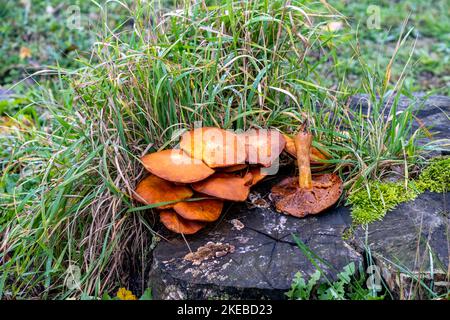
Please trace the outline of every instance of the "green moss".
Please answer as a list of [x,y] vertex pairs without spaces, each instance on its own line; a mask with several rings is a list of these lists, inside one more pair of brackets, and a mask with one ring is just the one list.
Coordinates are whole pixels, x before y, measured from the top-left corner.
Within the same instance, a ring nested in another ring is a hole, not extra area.
[[413,200],[420,193],[409,185],[406,189],[403,183],[390,183],[370,182],[367,187],[356,192],[350,195],[348,200],[352,207],[351,211],[353,222],[356,224],[367,224],[382,219],[388,210],[392,210],[401,202]]
[[426,190],[429,190],[433,192],[440,192],[438,193],[446,192],[450,190],[450,157],[444,158],[440,157],[432,160],[428,167],[423,170],[416,182],[417,188],[422,192]]
[[354,193],[349,196],[348,201],[352,206],[351,211],[354,224],[367,224],[382,219],[388,210],[392,210],[399,204],[403,202],[413,200],[419,194],[427,190],[434,192],[445,192],[450,190],[450,157],[443,158],[439,157],[432,160],[428,166],[423,170],[418,179],[409,181],[407,187],[402,183],[392,183],[370,182],[367,186]]
[[344,230],[344,232],[342,234],[342,238],[344,241],[348,241],[352,239],[354,236],[354,230],[353,226],[350,227]]

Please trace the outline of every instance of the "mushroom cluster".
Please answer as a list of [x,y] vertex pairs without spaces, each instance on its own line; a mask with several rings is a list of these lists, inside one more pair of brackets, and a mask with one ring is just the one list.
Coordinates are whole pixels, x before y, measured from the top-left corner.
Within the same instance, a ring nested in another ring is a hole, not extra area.
[[[138,183],[133,196],[135,200],[146,205],[155,205],[159,212],[160,220],[165,227],[173,232],[185,234],[193,234],[205,227],[207,223],[215,221],[220,217],[225,201],[245,201],[250,193],[250,188],[265,178],[268,174],[269,170],[264,170],[276,164],[282,151],[292,152],[290,145],[292,139],[274,130],[253,130],[238,134],[222,129],[211,127],[195,128],[183,134],[180,143],[180,149],[172,149],[160,151],[145,155],[141,159],[143,165],[150,174]],[[311,157],[312,161],[327,158],[323,153],[311,148]]]
[[141,159],[143,165],[150,174],[138,183],[134,195],[134,199],[146,205],[157,205],[156,209],[160,211],[160,220],[166,228],[176,233],[191,234],[195,233],[201,229],[209,222],[216,221],[220,216],[225,201],[245,201],[249,194],[250,188],[265,178],[266,174],[261,168],[270,167],[284,149],[286,142],[282,134],[275,130],[253,130],[239,135],[219,128],[206,127],[192,130],[183,134],[180,143],[180,149],[169,149],[145,155]]

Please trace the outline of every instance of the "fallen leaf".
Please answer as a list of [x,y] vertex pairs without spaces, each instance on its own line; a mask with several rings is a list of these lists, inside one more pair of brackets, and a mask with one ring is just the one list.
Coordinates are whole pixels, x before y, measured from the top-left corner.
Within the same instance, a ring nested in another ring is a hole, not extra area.
[[27,47],[24,47],[24,46],[20,48],[20,54],[19,52],[20,59],[24,59],[31,58],[32,54],[31,56],[31,49]]

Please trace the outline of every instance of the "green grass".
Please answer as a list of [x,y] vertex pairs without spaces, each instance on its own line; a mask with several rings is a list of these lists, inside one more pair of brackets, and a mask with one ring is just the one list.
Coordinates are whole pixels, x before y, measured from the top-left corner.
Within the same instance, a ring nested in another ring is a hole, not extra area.
[[[98,30],[102,28],[98,23],[105,12],[90,0],[80,0],[75,3],[63,3],[55,0],[23,1],[7,0],[0,10],[0,86],[19,80],[35,71],[58,64],[63,67],[73,67],[81,65],[76,60],[89,57],[91,45],[97,40]],[[376,68],[381,68],[387,64],[399,34],[401,22],[409,16],[409,26],[414,28],[413,35],[408,41],[411,45],[417,37],[416,49],[413,58],[414,63],[413,76],[409,78],[406,84],[411,91],[427,91],[432,90],[438,93],[448,94],[449,73],[449,23],[448,14],[450,9],[447,0],[438,0],[431,3],[418,0],[402,1],[340,1],[332,0],[328,2],[347,17],[350,27],[346,27],[344,31],[348,38],[357,35],[361,45],[361,52],[365,59]],[[355,85],[363,70],[356,62],[351,48],[345,45],[336,53],[347,72],[346,80]],[[108,24],[111,29],[130,13],[120,4],[122,3],[133,8],[138,4],[129,0],[111,1],[107,3]],[[380,29],[369,29],[366,24],[369,14],[367,10],[370,5],[380,6]],[[81,31],[68,26],[69,8],[73,4],[80,5],[80,15]],[[409,54],[408,50],[400,50],[399,62],[393,70],[394,78],[401,74],[401,66],[408,58]],[[31,57],[24,59],[20,58],[20,47],[31,48]],[[169,1],[162,1],[160,7],[174,5]],[[337,82],[339,78],[333,77],[329,83]],[[130,28],[130,20],[125,24]],[[104,6],[105,0],[98,3]]]
[[[1,261],[0,294],[3,298],[20,297],[67,297],[72,294],[64,285],[65,273],[71,264],[82,268],[86,286],[92,294],[98,295],[109,288],[112,284],[95,279],[107,266],[116,272],[119,266],[111,263],[111,256],[124,256],[127,252],[126,243],[117,242],[121,235],[131,229],[136,233],[142,232],[142,225],[136,224],[137,218],[123,219],[123,212],[111,210],[109,216],[102,216],[92,207],[107,208],[114,205],[114,200],[107,203],[97,202],[103,193],[107,198],[109,193],[106,186],[98,186],[101,154],[101,150],[92,150],[88,141],[88,132],[84,132],[73,121],[72,100],[56,108],[57,101],[44,100],[47,111],[55,116],[44,122],[45,127],[36,126],[25,130],[13,129],[2,141],[2,175],[0,183],[1,198],[0,235],[4,247],[0,256]],[[43,101],[37,100],[29,103],[44,107]],[[102,229],[98,229],[98,221],[102,221]]]
[[[387,0],[377,1],[366,0],[358,1],[344,1],[330,0],[329,3],[349,18],[348,22],[353,28],[346,31],[357,36],[360,42],[361,54],[373,68],[379,69],[387,64],[395,47],[395,43],[401,31],[401,22],[408,17],[408,27],[413,28],[412,35],[406,42],[407,46],[400,50],[397,62],[392,71],[394,79],[398,79],[402,70],[402,65],[409,59],[409,51],[406,47],[414,45],[415,49],[412,58],[411,75],[404,85],[411,91],[430,91],[435,93],[449,95],[450,69],[449,65],[450,21],[448,17],[450,10],[448,1],[440,0],[429,2],[419,0],[399,1],[391,1]],[[352,49],[344,46],[338,54],[341,61],[345,68],[349,65],[347,77],[348,81],[356,84],[363,71],[355,62],[352,56]],[[368,28],[367,21],[372,12],[368,11],[369,6],[379,6],[380,12],[380,29]]]
[[[129,274],[143,275],[148,256],[156,240],[153,227],[157,218],[150,212],[126,213],[137,205],[131,199],[134,187],[144,173],[138,159],[142,154],[176,144],[175,134],[179,129],[191,127],[195,121],[230,129],[247,129],[255,127],[274,127],[286,132],[294,132],[305,118],[309,118],[316,141],[320,141],[333,157],[331,161],[345,181],[346,192],[352,192],[355,186],[381,179],[400,165],[408,180],[410,170],[420,165],[425,150],[416,143],[423,133],[411,129],[412,109],[396,112],[399,94],[409,94],[405,79],[412,69],[410,59],[402,66],[403,74],[391,77],[394,59],[374,69],[357,48],[359,42],[345,31],[331,32],[323,28],[328,22],[343,19],[339,13],[314,1],[291,1],[289,6],[279,1],[226,1],[218,6],[186,3],[177,11],[155,9],[163,7],[155,1],[146,6],[135,1],[131,10],[124,9],[124,19],[103,30],[97,37],[91,55],[79,56],[78,69],[71,69],[71,59],[64,67],[54,68],[60,75],[47,86],[35,86],[3,107],[14,121],[0,137],[1,196],[0,217],[0,298],[32,298],[102,297],[106,292],[113,296],[118,287],[128,287]],[[346,107],[349,96],[356,92],[367,93],[372,106],[368,115]],[[79,286],[71,289],[65,286],[69,266],[80,268]],[[356,63],[361,72],[357,86],[347,82],[347,76]],[[341,48],[354,48],[352,65],[340,57]],[[406,26],[399,35],[405,46],[411,34]],[[384,109],[383,104],[388,101],[394,103],[390,112]],[[133,16],[134,28],[129,26],[127,14]],[[133,291],[137,296],[145,292],[143,287]],[[115,2],[119,7],[126,8],[126,3]],[[344,128],[346,132],[338,132],[336,128]],[[22,125],[25,116],[29,125]]]
[[[118,1],[109,1],[103,10],[91,0],[68,1],[46,0],[33,1],[29,0],[3,0],[0,9],[0,86],[16,82],[42,69],[53,69],[57,66],[74,68],[80,66],[78,60],[90,57],[90,50],[92,45],[96,40],[101,26],[98,22],[102,20],[102,16],[107,10],[108,16],[108,25],[113,26],[119,21],[123,20],[128,13]],[[20,57],[20,48],[29,48],[31,57]],[[80,15],[74,16],[71,10],[75,5],[80,11]],[[134,1],[124,0],[125,3],[132,4]],[[46,77],[51,76],[47,72]]]

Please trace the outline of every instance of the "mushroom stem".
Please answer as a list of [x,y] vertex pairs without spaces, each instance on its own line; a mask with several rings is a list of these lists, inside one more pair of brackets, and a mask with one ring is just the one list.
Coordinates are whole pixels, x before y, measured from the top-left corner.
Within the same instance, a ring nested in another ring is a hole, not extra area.
[[297,162],[299,170],[299,188],[307,190],[312,190],[312,180],[310,164],[310,152],[312,140],[312,134],[302,130],[295,136],[294,140],[297,156]]

